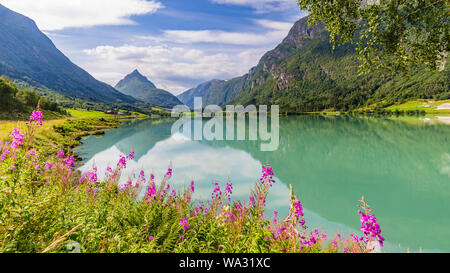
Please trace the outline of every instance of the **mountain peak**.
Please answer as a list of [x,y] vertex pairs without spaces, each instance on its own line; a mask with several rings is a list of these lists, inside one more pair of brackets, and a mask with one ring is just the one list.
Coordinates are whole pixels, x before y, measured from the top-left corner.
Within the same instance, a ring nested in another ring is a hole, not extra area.
[[144,84],[150,86],[150,88],[156,88],[156,86],[146,77],[139,72],[138,69],[136,69],[131,73],[129,74],[117,84],[115,88],[119,90],[121,86],[127,85],[131,82],[134,81],[139,82],[142,84]]
[[172,107],[181,103],[174,95],[167,91],[158,88],[149,80],[144,76],[136,69],[135,70],[123,78],[115,87],[116,89],[124,94],[128,95],[140,100],[151,104],[156,106],[167,107]]
[[135,69],[131,74],[130,72],[130,75],[134,75],[143,76],[138,70],[139,69]]

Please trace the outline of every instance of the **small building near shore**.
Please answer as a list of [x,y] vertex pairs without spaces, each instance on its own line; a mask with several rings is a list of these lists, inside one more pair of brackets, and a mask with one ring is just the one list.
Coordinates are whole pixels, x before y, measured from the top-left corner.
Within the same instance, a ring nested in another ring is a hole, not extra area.
[[104,112],[105,114],[114,115],[119,115],[120,112],[118,111],[112,110],[108,110]]

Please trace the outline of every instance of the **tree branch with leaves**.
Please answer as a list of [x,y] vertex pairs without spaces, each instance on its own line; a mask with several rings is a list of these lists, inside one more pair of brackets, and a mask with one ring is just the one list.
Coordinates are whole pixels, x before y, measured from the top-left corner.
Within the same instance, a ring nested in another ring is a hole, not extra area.
[[335,46],[347,43],[356,44],[356,53],[361,62],[360,68],[361,72],[383,71],[400,72],[407,72],[413,69],[424,65],[433,70],[442,69],[445,65],[449,48],[450,35],[449,18],[449,0],[304,0],[298,0],[298,4],[303,10],[307,10],[309,14],[309,22],[312,26],[322,21],[330,33],[330,41]]

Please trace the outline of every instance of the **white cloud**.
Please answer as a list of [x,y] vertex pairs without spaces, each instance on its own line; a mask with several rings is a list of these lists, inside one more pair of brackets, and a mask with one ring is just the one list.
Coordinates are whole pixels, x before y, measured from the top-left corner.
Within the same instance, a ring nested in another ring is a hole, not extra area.
[[267,28],[272,29],[283,31],[287,31],[291,29],[293,25],[293,23],[291,22],[275,21],[271,20],[260,19],[254,21],[256,22],[262,26]]
[[164,7],[162,3],[154,1],[142,0],[73,0],[69,1],[53,0],[0,0],[1,4],[15,11],[33,19],[41,30],[59,30],[70,27],[88,27],[100,25],[130,25],[137,24],[128,17],[138,15],[151,14]]
[[271,44],[279,42],[287,35],[293,24],[289,22],[285,22],[266,20],[255,20],[256,23],[270,30],[262,33],[233,32],[229,32],[218,30],[165,30],[161,36],[142,36],[138,38],[162,42],[167,42],[183,44],[204,43],[212,43],[238,45],[258,45],[258,46]]
[[272,11],[279,11],[286,10],[298,7],[295,0],[211,0],[212,2],[220,4],[236,5],[245,6],[249,6],[255,9],[259,13],[264,13]]
[[[188,80],[209,80],[215,78],[228,79],[245,74],[252,66],[256,65],[259,59],[267,50],[266,48],[246,49],[242,49],[223,53],[211,52],[207,52],[203,50],[164,45],[150,46],[123,45],[118,47],[110,46],[99,46],[95,48],[84,50],[85,53],[97,59],[91,62],[85,68],[98,78],[114,85],[123,77],[134,69],[137,68],[159,87],[171,91],[175,94],[181,93],[194,85]],[[95,71],[115,71],[113,72],[107,72],[95,73]]]
[[[251,67],[255,66],[264,53],[271,49],[285,38],[293,23],[267,20],[255,20],[256,24],[263,27],[262,33],[228,32],[217,30],[166,30],[159,36],[152,36],[138,37],[141,42],[156,41],[158,45],[140,46],[127,44],[119,46],[106,45],[84,50],[84,53],[96,59],[83,67],[96,77],[113,85],[119,81],[124,75],[137,68],[159,87],[177,94],[205,81],[213,79],[229,79],[246,74]],[[202,45],[204,43],[213,43],[218,46]]]
[[169,41],[177,43],[217,43],[239,45],[259,45],[264,44],[273,43],[274,40],[278,40],[285,36],[286,33],[283,31],[273,31],[262,34],[258,34],[237,32],[228,32],[212,30],[203,30],[199,31],[195,30],[188,31],[182,30],[166,30],[163,37],[165,41]]

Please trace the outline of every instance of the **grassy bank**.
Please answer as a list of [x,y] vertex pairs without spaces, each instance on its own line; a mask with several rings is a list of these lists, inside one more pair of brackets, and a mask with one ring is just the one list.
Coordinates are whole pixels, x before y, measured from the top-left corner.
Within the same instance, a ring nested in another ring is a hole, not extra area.
[[406,112],[411,111],[422,111],[428,114],[432,114],[437,115],[441,114],[448,115],[450,114],[450,107],[445,107],[446,105],[450,105],[450,100],[435,101],[431,100],[414,100],[416,101],[411,101],[401,104],[391,106],[386,108],[387,110],[392,111],[402,111]]

